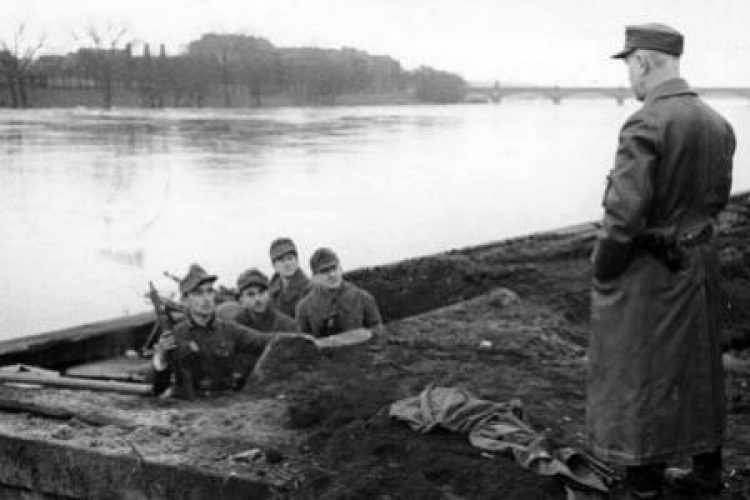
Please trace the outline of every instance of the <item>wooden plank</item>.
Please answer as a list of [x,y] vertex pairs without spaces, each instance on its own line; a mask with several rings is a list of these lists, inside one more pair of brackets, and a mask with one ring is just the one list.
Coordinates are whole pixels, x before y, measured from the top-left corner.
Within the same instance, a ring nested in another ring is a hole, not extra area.
[[70,377],[100,379],[108,380],[131,381],[143,382],[151,369],[152,364],[151,359],[147,358],[120,356],[120,357],[79,365],[71,367],[65,370],[65,375]]
[[244,475],[224,474],[182,465],[174,465],[152,462],[134,453],[130,455],[110,455],[83,449],[8,435],[0,435],[0,483],[13,488],[22,488],[47,495],[55,495],[78,499],[141,499],[190,500],[205,499],[240,500],[269,498],[273,490],[270,484],[260,479]]
[[12,365],[0,366],[0,373],[31,373],[39,375],[52,376],[58,376],[61,374],[55,370],[49,370],[34,366],[22,364],[16,364]]
[[104,392],[111,392],[145,396],[153,394],[153,389],[151,384],[134,383],[75,378],[59,376],[53,377],[28,373],[6,373],[0,372],[0,382],[23,384],[30,384],[44,386],[56,387]]

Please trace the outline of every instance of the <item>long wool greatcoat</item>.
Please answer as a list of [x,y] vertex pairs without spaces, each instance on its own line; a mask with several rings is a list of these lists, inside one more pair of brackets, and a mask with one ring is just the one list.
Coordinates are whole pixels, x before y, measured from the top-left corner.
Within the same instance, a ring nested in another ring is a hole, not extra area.
[[676,230],[678,237],[698,228],[710,226],[729,198],[735,140],[731,125],[699,99],[682,78],[661,83],[648,94],[642,107],[627,120],[620,133],[615,166],[610,174],[603,203],[605,211],[603,228],[596,245],[593,262],[595,274],[625,255],[625,262],[613,277],[593,280],[591,335],[589,346],[586,415],[587,436],[592,450],[603,459],[623,465],[641,465],[714,450],[721,443],[724,431],[725,410],[720,333],[718,329],[718,263],[712,237],[704,238],[684,250],[682,269],[673,270],[639,243],[641,236],[654,232]]

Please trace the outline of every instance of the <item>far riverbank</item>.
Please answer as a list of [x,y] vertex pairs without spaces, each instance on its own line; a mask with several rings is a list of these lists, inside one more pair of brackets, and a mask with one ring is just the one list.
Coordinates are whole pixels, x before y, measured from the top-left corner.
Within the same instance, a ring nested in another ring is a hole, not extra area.
[[[344,93],[327,103],[319,103],[303,97],[282,93],[264,96],[259,105],[245,89],[238,88],[231,95],[228,107],[223,93],[218,91],[210,92],[195,105],[195,101],[188,102],[186,96],[167,95],[158,107],[139,91],[121,87],[115,91],[112,104],[114,108],[133,108],[138,109],[159,107],[166,108],[229,108],[233,109],[258,108],[296,107],[322,105],[349,106],[380,106],[425,104],[418,100],[412,91],[389,93]],[[104,108],[101,89],[89,88],[61,89],[57,88],[34,88],[29,91],[29,109],[48,109],[81,107],[90,108]],[[9,107],[10,103],[4,94],[0,94],[0,109]]]

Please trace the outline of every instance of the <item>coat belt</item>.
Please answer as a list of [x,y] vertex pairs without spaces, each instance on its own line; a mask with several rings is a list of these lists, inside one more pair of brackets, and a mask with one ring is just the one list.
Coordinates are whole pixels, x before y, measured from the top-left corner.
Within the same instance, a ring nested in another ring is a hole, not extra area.
[[635,240],[635,245],[647,249],[662,249],[673,247],[691,248],[711,241],[715,232],[713,223],[707,222],[678,233],[676,229],[656,229],[648,230],[642,235],[638,236]]

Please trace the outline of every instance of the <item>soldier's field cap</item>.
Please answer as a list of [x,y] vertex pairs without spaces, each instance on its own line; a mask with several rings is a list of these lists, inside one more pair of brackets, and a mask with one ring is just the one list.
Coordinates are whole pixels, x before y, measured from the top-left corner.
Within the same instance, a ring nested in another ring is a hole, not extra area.
[[297,250],[295,245],[291,239],[282,237],[283,238],[278,238],[271,243],[270,252],[271,261],[274,262],[284,256],[288,254],[293,254],[296,256],[298,255]]
[[237,288],[239,293],[241,293],[246,289],[253,286],[256,286],[262,289],[269,289],[269,281],[266,275],[256,268],[251,268],[241,273],[237,280]]
[[209,282],[213,282],[217,280],[217,276],[209,275],[199,264],[192,264],[189,269],[187,275],[179,282],[179,289],[182,294],[186,294],[191,292],[203,284]]
[[310,266],[313,274],[324,272],[336,267],[339,263],[338,257],[331,249],[323,247],[316,250],[310,258]]
[[666,25],[655,23],[649,23],[649,24],[626,26],[625,45],[624,49],[611,57],[614,58],[625,58],[634,51],[638,49],[648,49],[670,54],[674,56],[680,56],[683,51],[684,38],[682,34],[676,30]]

